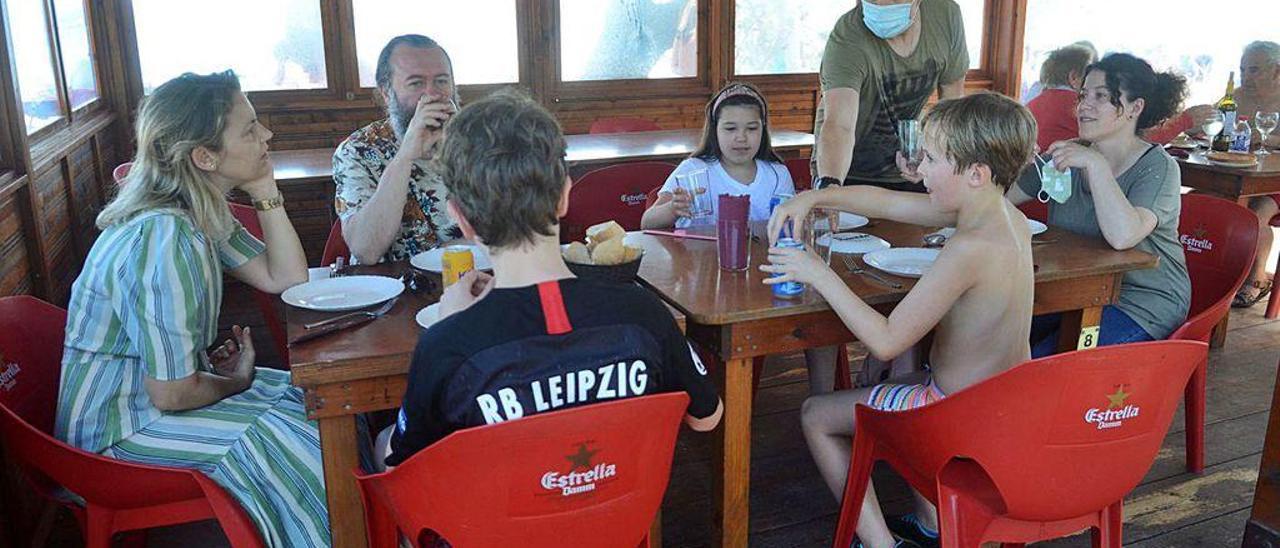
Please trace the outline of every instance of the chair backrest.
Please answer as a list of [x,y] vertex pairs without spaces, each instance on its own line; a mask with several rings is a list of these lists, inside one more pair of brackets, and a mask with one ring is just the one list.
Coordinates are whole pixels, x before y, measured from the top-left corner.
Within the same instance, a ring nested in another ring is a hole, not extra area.
[[264,232],[256,211],[253,207],[235,202],[228,202],[232,216],[244,226],[247,232],[260,240],[264,238]]
[[1022,203],[1017,206],[1018,208],[1027,218],[1047,223],[1048,217],[1048,204],[1040,201],[1035,197]]
[[590,134],[624,133],[650,131],[660,131],[661,129],[656,122],[646,119],[631,117],[609,117],[595,120],[590,126],[588,132]]
[[1253,264],[1259,228],[1257,218],[1250,210],[1231,201],[1198,194],[1182,195],[1181,213],[1178,230],[1191,283],[1191,304],[1187,321],[1170,338],[1190,339],[1207,341],[1213,328],[1229,310],[1232,299],[1247,277]]
[[561,241],[566,242],[581,240],[585,235],[586,229],[592,225],[609,220],[617,221],[625,230],[639,230],[649,192],[656,187],[660,187],[675,169],[675,165],[665,162],[637,162],[612,165],[588,172],[575,182],[570,191],[568,212],[561,221]]
[[112,175],[114,182],[118,185],[122,183],[132,167],[132,162],[126,162],[119,165],[113,170]]
[[647,194],[645,208],[646,210],[654,206],[658,202],[661,186],[654,188]]
[[811,162],[811,158],[794,158],[783,161],[791,175],[796,192],[801,192],[810,189],[812,185]]
[[335,218],[326,242],[322,255],[320,266],[325,266],[334,263],[339,256],[348,257],[351,255],[342,233],[342,224],[340,219]]
[[645,536],[661,502],[669,477],[675,440],[688,400],[687,393],[677,392],[621,400],[531,416],[508,422],[458,431],[418,453],[390,472],[357,478],[366,499],[386,506],[400,530],[416,540],[426,531],[434,531],[455,546],[561,546],[567,543],[586,546],[636,546]]
[[29,296],[0,297],[0,436],[7,451],[27,473],[34,486],[48,497],[60,485],[92,502],[108,501],[108,506],[119,508],[135,507],[170,500],[183,500],[202,496],[202,489],[190,471],[145,467],[111,459],[70,446],[52,436],[58,397],[67,311]]
[[1137,344],[1118,345],[1061,354],[1027,362],[930,405],[907,412],[883,412],[859,405],[856,419],[860,432],[869,432],[895,469],[916,486],[932,486],[943,466],[956,458],[969,458],[986,472],[1003,503],[1003,515],[1026,521],[1056,521],[1093,513],[1119,500],[1137,485],[1155,459],[1193,368],[1208,355],[1206,343],[1189,341],[1161,341]]

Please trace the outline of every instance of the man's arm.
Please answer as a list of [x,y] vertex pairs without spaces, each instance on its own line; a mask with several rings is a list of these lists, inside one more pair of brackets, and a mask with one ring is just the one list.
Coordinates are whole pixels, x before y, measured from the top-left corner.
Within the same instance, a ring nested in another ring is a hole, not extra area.
[[963,97],[965,95],[964,88],[964,79],[961,78],[953,82],[946,84],[939,85],[939,97],[943,100]]
[[372,196],[354,213],[342,221],[342,235],[352,253],[363,264],[374,264],[380,261],[390,247],[401,229],[403,212],[408,196],[410,175],[413,161],[403,154],[397,154],[386,167],[379,179]]
[[817,177],[832,177],[843,180],[848,172],[852,161],[860,94],[856,89],[840,87],[827,90],[823,93],[824,110],[825,116],[816,145],[815,154],[817,161]]

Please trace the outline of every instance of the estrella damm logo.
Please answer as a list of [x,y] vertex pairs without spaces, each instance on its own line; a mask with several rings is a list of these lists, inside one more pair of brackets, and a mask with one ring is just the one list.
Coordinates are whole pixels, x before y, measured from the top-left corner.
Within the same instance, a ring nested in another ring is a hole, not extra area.
[[1125,403],[1133,393],[1125,391],[1125,384],[1116,386],[1116,392],[1105,396],[1108,401],[1106,408],[1091,408],[1084,413],[1084,422],[1091,424],[1096,424],[1098,430],[1108,429],[1121,427],[1126,419],[1138,417],[1141,411],[1139,406]]
[[540,482],[542,488],[549,491],[559,491],[565,497],[595,491],[598,485],[618,475],[616,464],[599,462],[593,464],[593,457],[601,451],[588,449],[587,443],[580,443],[574,453],[564,456],[570,464],[569,470],[565,472],[549,471],[542,475]]

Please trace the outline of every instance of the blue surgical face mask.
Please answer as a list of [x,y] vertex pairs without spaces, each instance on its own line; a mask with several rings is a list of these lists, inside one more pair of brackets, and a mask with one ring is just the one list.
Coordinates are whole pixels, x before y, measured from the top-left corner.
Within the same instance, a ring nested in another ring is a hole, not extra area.
[[881,39],[890,39],[904,32],[911,24],[911,3],[889,5],[883,6],[872,3],[866,0],[862,0],[862,5],[864,17],[864,22],[869,30]]

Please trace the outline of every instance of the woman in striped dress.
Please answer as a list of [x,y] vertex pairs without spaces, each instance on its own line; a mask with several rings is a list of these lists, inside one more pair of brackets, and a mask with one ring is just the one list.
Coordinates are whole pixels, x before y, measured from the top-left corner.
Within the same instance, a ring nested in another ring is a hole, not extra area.
[[[298,237],[285,213],[266,152],[272,133],[259,123],[233,72],[204,75],[185,74],[158,87],[139,110],[136,129],[138,154],[118,194],[96,219],[101,231],[73,288],[70,302],[56,427],[58,436],[76,447],[132,462],[197,469],[215,480],[241,503],[269,546],[306,547],[330,545],[317,427],[306,419],[300,391],[290,385],[288,372],[256,368],[249,328],[233,328],[235,339],[211,354],[205,352],[215,342],[224,271],[259,290],[277,293],[307,279],[306,262]],[[266,243],[253,238],[230,216],[225,194],[237,188],[253,198]]]

